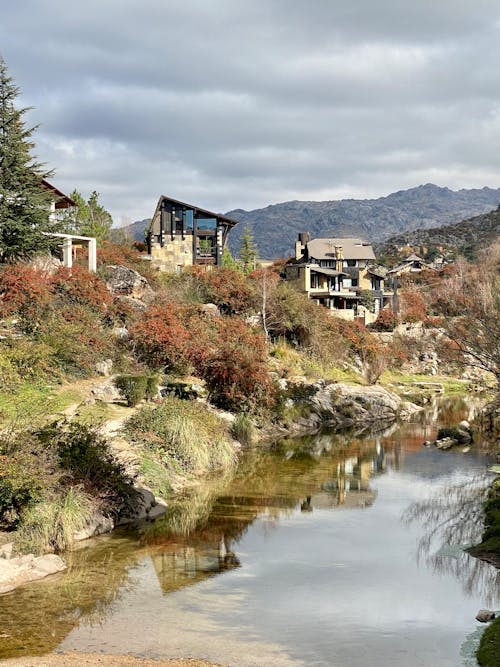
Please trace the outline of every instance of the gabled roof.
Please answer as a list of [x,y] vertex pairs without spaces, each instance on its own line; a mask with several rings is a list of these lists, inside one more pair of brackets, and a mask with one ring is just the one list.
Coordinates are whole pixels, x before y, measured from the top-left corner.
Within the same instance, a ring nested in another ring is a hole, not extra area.
[[347,274],[343,272],[340,272],[333,269],[325,268],[314,265],[309,264],[311,271],[318,273],[323,275],[336,277],[337,276],[346,276]]
[[407,257],[404,261],[405,262],[414,262],[412,261],[424,262],[424,260],[422,258],[415,254],[411,254],[411,255]]
[[357,238],[319,238],[311,240],[307,244],[307,248],[309,256],[319,260],[326,259],[335,259],[335,246],[342,246],[343,259],[363,260],[376,260],[375,255],[371,243]]

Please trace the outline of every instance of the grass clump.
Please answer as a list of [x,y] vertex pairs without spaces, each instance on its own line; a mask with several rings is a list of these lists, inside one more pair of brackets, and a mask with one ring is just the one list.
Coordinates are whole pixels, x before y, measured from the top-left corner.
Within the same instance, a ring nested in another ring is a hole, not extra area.
[[250,416],[246,413],[238,413],[236,416],[231,429],[232,436],[242,444],[246,446],[249,446],[256,443],[257,437],[257,430]]
[[95,504],[89,496],[81,490],[75,487],[70,487],[66,492],[50,500],[45,500],[30,507],[24,512],[15,539],[15,547],[19,552],[39,554],[49,552],[60,552],[70,547],[73,543],[75,533],[85,527],[90,520],[95,508]]
[[125,428],[128,438],[141,445],[156,462],[160,463],[175,474],[197,474],[214,471],[222,467],[228,467],[234,463],[235,459],[234,447],[228,435],[228,427],[217,415],[209,411],[205,405],[194,402],[189,402],[173,397],[167,397],[160,405],[152,409],[146,407],[142,409],[128,421]]

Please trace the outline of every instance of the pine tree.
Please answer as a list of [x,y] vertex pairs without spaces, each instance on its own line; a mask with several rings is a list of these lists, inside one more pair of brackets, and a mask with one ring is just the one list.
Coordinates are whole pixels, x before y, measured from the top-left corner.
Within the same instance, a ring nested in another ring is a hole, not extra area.
[[258,251],[251,231],[249,227],[245,225],[241,238],[239,256],[244,273],[248,273],[256,268],[258,257]]
[[79,235],[93,237],[97,238],[98,243],[102,243],[102,241],[109,239],[113,222],[111,214],[99,203],[99,193],[93,191],[87,202],[78,190],[75,189],[70,196],[77,206],[68,210],[68,212],[62,217],[62,222],[67,232]]
[[26,129],[23,117],[29,108],[16,109],[15,104],[19,91],[8,74],[4,61],[0,57],[0,263],[28,257],[37,252],[48,249],[54,242],[41,233],[50,229],[49,215],[51,198],[47,189],[42,186],[42,180],[51,174],[42,170],[42,165],[34,160],[30,154],[35,144],[30,140],[35,128]]

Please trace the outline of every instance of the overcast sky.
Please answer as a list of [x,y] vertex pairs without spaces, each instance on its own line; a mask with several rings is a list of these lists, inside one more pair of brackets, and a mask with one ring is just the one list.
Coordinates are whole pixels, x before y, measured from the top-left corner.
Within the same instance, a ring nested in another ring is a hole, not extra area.
[[51,182],[68,193],[75,187],[86,196],[95,188],[118,225],[151,216],[160,193],[218,211],[240,207],[248,209],[291,199],[324,199],[375,197],[430,181],[453,189],[500,185],[500,3],[496,0],[85,0],[0,0],[0,52],[22,93],[21,104],[35,107],[27,116],[28,124],[41,124],[34,137],[37,157],[56,170]]

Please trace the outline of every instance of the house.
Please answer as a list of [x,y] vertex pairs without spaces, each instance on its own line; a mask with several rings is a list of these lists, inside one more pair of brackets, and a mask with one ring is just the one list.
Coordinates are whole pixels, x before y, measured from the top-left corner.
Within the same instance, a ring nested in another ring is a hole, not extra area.
[[42,182],[42,186],[47,190],[51,197],[50,215],[50,219],[54,221],[57,220],[57,213],[62,210],[77,206],[73,199],[66,195],[53,185],[43,178]]
[[170,272],[181,272],[185,267],[199,265],[207,267],[220,266],[222,262],[222,254],[229,231],[239,222],[188,203],[182,202],[165,196],[161,196],[156,207],[152,220],[146,232],[148,253],[153,264],[158,270]]
[[343,319],[352,320],[356,317],[362,317],[367,324],[376,319],[379,310],[392,302],[393,293],[385,288],[386,270],[376,266],[376,258],[371,244],[358,238],[321,238],[310,240],[309,234],[303,232],[296,243],[295,258],[289,261],[285,267],[285,277],[298,290]]
[[400,276],[404,274],[421,272],[424,269],[435,270],[434,266],[428,263],[416,254],[411,254],[398,265],[389,270],[389,276],[391,277]]

